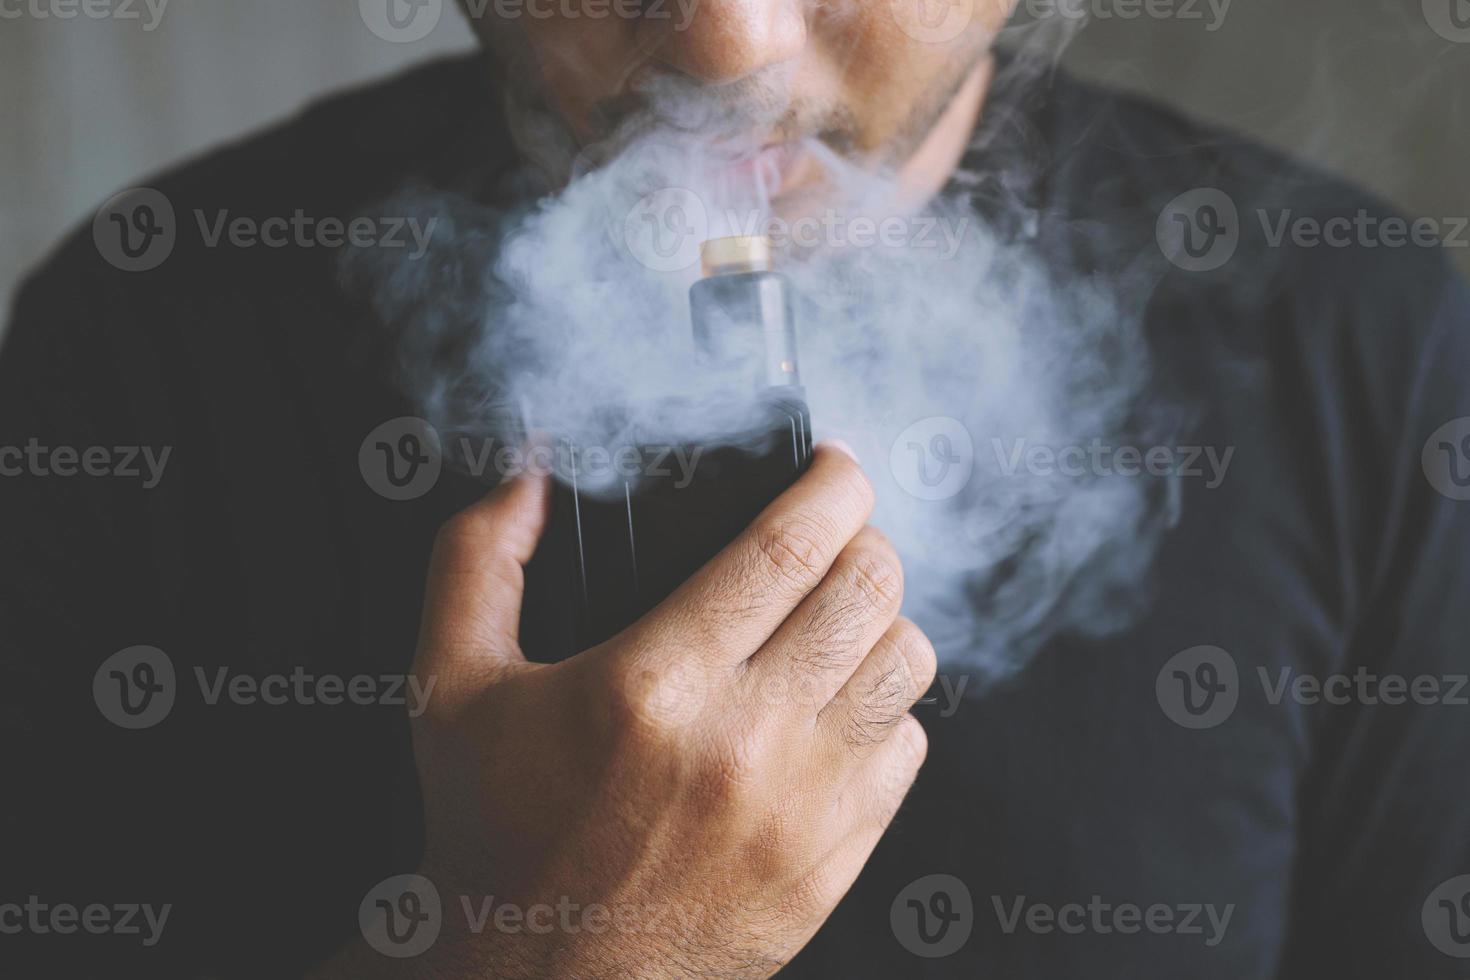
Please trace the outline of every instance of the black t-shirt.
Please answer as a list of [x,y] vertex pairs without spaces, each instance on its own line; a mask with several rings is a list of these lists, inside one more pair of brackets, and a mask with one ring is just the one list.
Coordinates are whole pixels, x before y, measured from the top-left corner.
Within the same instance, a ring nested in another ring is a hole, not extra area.
[[[1470,300],[1439,249],[1410,244],[1327,244],[1272,232],[1279,217],[1383,221],[1391,212],[1353,188],[1142,102],[1051,75],[993,104],[972,170],[1004,146],[1025,152],[1036,179],[1023,189],[979,181],[976,202],[1021,194],[1036,222],[1023,232],[1088,276],[1151,275],[1146,320],[1159,381],[1194,407],[1188,445],[1234,450],[1225,480],[1182,480],[1174,522],[1155,555],[1146,614],[1107,637],[1056,636],[1016,678],[976,697],[923,710],[931,756],[911,796],[845,902],[783,975],[837,977],[1470,977],[1470,799],[1470,694],[1457,679],[1470,671],[1470,422]],[[414,412],[392,382],[395,337],[378,329],[329,248],[206,248],[191,216],[359,215],[409,182],[475,196],[508,149],[478,59],[442,62],[316,107],[296,120],[152,180],[179,215],[172,255],[151,272],[124,272],[101,257],[89,226],[70,239],[21,289],[0,360],[0,446],[77,449],[0,481],[0,714],[7,762],[2,903],[42,903],[170,909],[155,944],[141,912],[122,936],[6,928],[0,949],[40,953],[24,975],[289,976],[356,936],[358,905],[373,884],[414,867],[420,836],[418,793],[402,705],[249,704],[209,693],[238,675],[402,675],[412,655],[429,548],[437,526],[484,488],[449,471],[421,498],[392,502],[364,482],[358,449],[375,426]],[[166,652],[179,683],[165,721],[130,732],[104,717],[92,686],[110,655],[143,644]],[[1164,260],[1155,232],[1168,203],[1199,188],[1221,190],[1238,209],[1235,257],[1211,269],[1205,197],[1185,198],[1198,225],[1177,265]],[[62,476],[96,446],[111,477]]]

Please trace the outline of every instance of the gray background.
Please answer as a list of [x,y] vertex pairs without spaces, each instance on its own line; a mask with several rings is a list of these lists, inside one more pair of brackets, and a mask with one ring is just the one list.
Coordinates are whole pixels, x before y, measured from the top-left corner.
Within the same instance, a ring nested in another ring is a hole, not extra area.
[[[448,9],[430,36],[411,43],[386,42],[367,30],[354,0],[172,0],[153,31],[143,29],[150,18],[139,0],[140,20],[0,17],[0,257],[0,310],[6,310],[16,282],[69,227],[88,217],[105,198],[157,168],[286,115],[319,95],[443,52],[470,48],[473,42],[459,13]],[[1142,13],[1142,0],[1062,0],[1095,12],[1062,59],[1069,68],[1175,104],[1197,115],[1252,134],[1359,180],[1414,214],[1443,218],[1470,214],[1470,29],[1460,41],[1441,35],[1430,26],[1456,2],[1470,19],[1470,0],[1233,0],[1220,21],[1203,0],[1151,0],[1165,17]],[[1046,14],[1054,0],[1023,0],[1018,18]],[[34,0],[0,0],[0,11],[26,10]],[[1470,272],[1470,249],[1458,249],[1461,266]]]

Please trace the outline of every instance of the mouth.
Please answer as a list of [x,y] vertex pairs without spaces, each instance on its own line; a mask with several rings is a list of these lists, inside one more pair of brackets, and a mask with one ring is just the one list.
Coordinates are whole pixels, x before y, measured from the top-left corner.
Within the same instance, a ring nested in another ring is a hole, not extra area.
[[736,154],[717,168],[717,176],[731,189],[748,189],[759,200],[766,203],[773,202],[812,181],[816,175],[815,162],[808,148],[799,140],[768,143]]

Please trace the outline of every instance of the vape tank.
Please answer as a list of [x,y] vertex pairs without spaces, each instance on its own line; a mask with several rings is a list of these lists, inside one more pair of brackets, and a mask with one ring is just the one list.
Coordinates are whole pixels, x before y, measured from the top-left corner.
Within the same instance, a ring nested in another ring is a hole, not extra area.
[[590,482],[586,477],[590,449],[564,437],[558,447],[558,457],[570,461],[555,487],[550,522],[538,554],[527,571],[527,612],[522,622],[546,633],[522,641],[535,660],[558,660],[609,639],[651,610],[735,537],[809,466],[813,451],[811,421],[799,375],[792,291],[788,279],[772,270],[769,243],[762,237],[740,237],[709,240],[702,249],[704,277],[690,289],[689,300],[698,363],[713,376],[742,378],[732,416],[741,422],[709,446],[624,447],[625,462],[637,458],[638,473]]

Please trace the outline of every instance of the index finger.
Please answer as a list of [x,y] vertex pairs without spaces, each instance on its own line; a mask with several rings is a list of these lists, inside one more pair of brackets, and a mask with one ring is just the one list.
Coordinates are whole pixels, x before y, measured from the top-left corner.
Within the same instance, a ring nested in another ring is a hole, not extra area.
[[843,446],[825,443],[818,446],[810,470],[765,509],[741,535],[629,631],[645,655],[650,645],[661,645],[671,656],[695,657],[714,666],[730,666],[746,660],[761,647],[804,598],[821,582],[845,546],[866,524],[874,506],[874,490],[852,453]]

